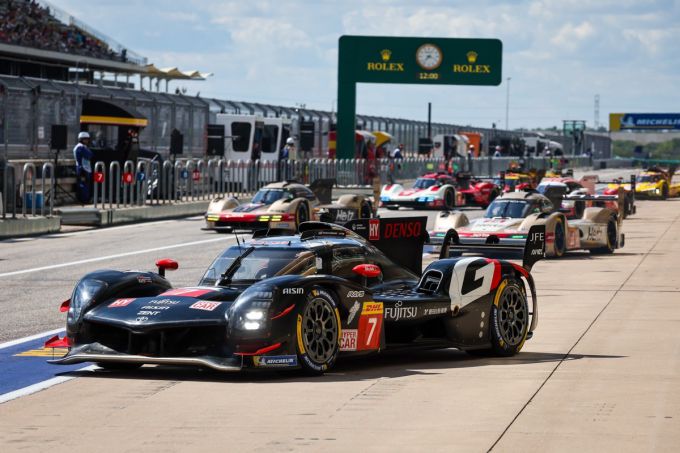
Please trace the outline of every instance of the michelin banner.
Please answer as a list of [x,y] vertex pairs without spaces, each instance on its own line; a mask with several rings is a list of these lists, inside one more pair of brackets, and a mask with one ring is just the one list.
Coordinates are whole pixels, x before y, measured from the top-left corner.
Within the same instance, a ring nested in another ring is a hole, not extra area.
[[631,130],[668,130],[673,129],[680,130],[680,113],[610,113],[610,131]]

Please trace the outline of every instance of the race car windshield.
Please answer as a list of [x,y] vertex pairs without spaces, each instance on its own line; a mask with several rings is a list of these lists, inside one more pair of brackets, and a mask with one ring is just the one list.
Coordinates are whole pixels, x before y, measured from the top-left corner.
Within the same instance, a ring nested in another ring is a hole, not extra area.
[[[286,249],[266,247],[247,249],[236,246],[230,248],[214,261],[204,275],[200,283],[202,285],[216,285],[229,269],[228,282],[255,281],[283,274],[281,272],[287,273],[301,274],[314,264],[314,260],[309,259],[314,255],[305,250],[285,248]],[[238,264],[235,268],[230,268],[241,255],[243,255]]]
[[252,199],[252,203],[271,204],[280,199],[293,199],[293,195],[286,190],[280,189],[260,189]]
[[641,175],[643,176],[639,176],[638,181],[639,182],[658,182],[660,178],[658,175]]
[[425,189],[433,186],[436,184],[436,180],[428,178],[418,178],[415,183],[414,186],[415,189]]
[[494,200],[488,208],[485,215],[486,218],[502,217],[505,218],[523,218],[533,212],[539,212],[538,206],[533,205],[535,204],[525,200]]

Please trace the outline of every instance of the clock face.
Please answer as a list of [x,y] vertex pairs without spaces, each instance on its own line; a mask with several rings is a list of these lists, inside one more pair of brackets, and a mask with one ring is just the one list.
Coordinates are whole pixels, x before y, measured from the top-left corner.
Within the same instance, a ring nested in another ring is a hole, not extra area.
[[433,70],[439,67],[442,61],[443,57],[441,50],[437,46],[433,44],[422,44],[416,52],[416,59],[418,64],[424,69],[429,70]]

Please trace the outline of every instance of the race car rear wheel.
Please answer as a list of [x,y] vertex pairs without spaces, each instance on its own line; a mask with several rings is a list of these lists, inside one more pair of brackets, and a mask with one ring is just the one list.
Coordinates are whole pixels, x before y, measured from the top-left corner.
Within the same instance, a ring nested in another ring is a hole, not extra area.
[[302,313],[298,314],[296,337],[299,362],[303,370],[311,374],[321,374],[331,368],[338,356],[341,324],[335,298],[328,292],[321,288],[313,288],[309,293]]
[[444,205],[445,209],[453,209],[455,206],[455,194],[453,190],[449,189],[447,189],[444,194]]
[[309,211],[306,203],[303,202],[298,205],[296,212],[296,229],[300,224],[309,220]]
[[561,218],[557,218],[555,223],[554,234],[554,256],[559,257],[563,256],[566,250],[566,237],[565,233],[564,224]]
[[617,225],[616,221],[613,217],[608,220],[607,226],[607,243],[605,247],[598,248],[590,250],[591,254],[612,254],[616,248],[617,242]]
[[665,200],[668,198],[669,194],[669,188],[667,184],[664,184],[663,183],[661,193],[662,191],[662,199]]
[[530,323],[528,303],[525,288],[521,281],[511,278],[502,281],[497,289],[491,310],[490,325],[490,336],[492,351],[498,356],[512,356],[521,350],[526,339]]

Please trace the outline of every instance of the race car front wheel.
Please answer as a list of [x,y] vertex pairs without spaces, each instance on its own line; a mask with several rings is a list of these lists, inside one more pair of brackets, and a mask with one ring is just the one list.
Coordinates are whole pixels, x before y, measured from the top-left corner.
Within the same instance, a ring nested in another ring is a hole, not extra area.
[[512,356],[521,350],[526,339],[530,323],[528,303],[525,288],[521,281],[509,278],[502,281],[497,289],[491,310],[490,325],[490,337],[492,350],[496,355],[505,356]]
[[296,332],[298,357],[303,370],[311,374],[321,374],[330,369],[336,360],[339,350],[340,320],[335,299],[330,293],[321,288],[313,288],[308,294],[302,313],[298,314]]

